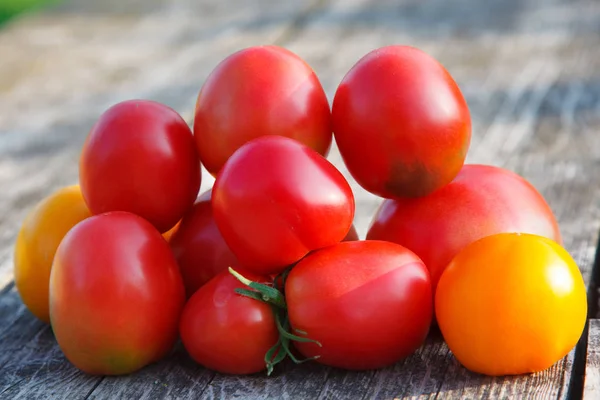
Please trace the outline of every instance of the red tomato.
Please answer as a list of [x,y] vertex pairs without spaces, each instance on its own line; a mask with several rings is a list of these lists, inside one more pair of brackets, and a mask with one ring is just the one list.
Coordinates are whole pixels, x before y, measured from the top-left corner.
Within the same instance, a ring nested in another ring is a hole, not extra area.
[[549,206],[539,192],[527,181],[513,172],[492,166],[480,165],[465,165],[458,176],[448,185],[426,197],[410,199],[387,200],[383,202],[373,220],[367,236],[368,239],[386,240],[400,244],[415,252],[424,262],[431,274],[434,290],[441,275],[447,265],[458,252],[471,243],[483,237],[498,233],[509,232],[519,232],[537,234],[561,242],[560,234],[557,222]]
[[307,145],[323,155],[327,154],[332,140],[331,117],[329,105],[326,95],[316,75],[309,65],[291,51],[271,45],[251,47],[237,52],[224,59],[212,72],[204,84],[199,94],[195,111],[194,134],[201,160],[208,171],[215,176],[229,157],[242,145],[253,138],[265,135],[281,135],[295,139]]
[[372,51],[356,63],[343,79],[335,94],[332,110],[332,116],[335,139],[348,170],[360,185],[369,192],[387,198],[424,196],[450,182],[458,173],[463,164],[470,144],[471,132],[470,114],[466,103],[456,83],[442,65],[433,58],[420,50],[406,46],[389,46]]
[[112,212],[91,217],[81,222],[68,232],[58,248],[50,276],[50,317],[53,330],[60,347],[69,361],[82,370],[91,374],[111,375],[128,374],[162,358],[170,351],[177,338],[178,321],[185,302],[185,290],[174,258],[167,243],[151,224],[138,216],[125,212]]
[[[185,348],[194,360],[207,368],[223,373],[234,374],[248,374],[265,370],[265,354],[278,340],[279,336],[272,310],[270,305],[235,293],[236,288],[249,289],[225,270],[196,291],[185,306],[180,323],[180,335]],[[255,282],[266,283],[268,279],[243,271],[237,271]]]
[[315,252],[300,261],[291,271],[286,281],[285,290],[290,322],[293,328],[306,332],[308,338],[321,342],[322,348],[313,343],[294,342],[295,347],[306,357],[320,356],[317,361],[330,366],[358,370],[379,368],[392,364],[414,352],[424,342],[430,327],[433,308],[433,300],[429,274],[425,266],[414,253],[399,245],[381,241],[358,241],[341,243]]
[[211,203],[211,191],[207,191],[201,196],[193,207],[183,218],[177,230],[170,239],[170,244],[180,269],[188,298],[199,288],[220,272],[226,270],[230,266],[234,267],[238,265],[238,261],[225,242],[214,221]]
[[175,225],[195,201],[201,182],[200,165],[190,129],[185,122],[174,110],[156,102],[141,100],[132,100],[116,104],[105,112],[92,129],[85,143],[80,160],[80,182],[83,195],[90,210],[95,214],[111,211],[128,211],[147,219],[161,232],[165,232]]
[[213,189],[212,202],[215,221],[225,240],[242,265],[250,271],[264,275],[280,272],[287,266],[299,260],[310,251],[335,244],[341,241],[349,231],[354,215],[354,199],[350,186],[340,172],[324,158],[312,149],[294,140],[279,136],[268,136],[255,139],[240,148],[227,162],[217,177]]

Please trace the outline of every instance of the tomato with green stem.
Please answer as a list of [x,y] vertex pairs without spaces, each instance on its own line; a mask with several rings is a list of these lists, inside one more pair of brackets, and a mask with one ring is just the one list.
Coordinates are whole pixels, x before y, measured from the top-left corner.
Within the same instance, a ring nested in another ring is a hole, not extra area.
[[285,292],[289,321],[293,329],[304,333],[315,342],[295,342],[295,346],[304,357],[311,358],[317,357],[317,362],[336,367],[357,370],[380,368],[394,363],[411,354],[423,343],[428,333],[432,316],[432,292],[429,274],[423,262],[411,251],[397,244],[380,241],[356,241],[340,243],[311,253],[292,268],[285,282]]

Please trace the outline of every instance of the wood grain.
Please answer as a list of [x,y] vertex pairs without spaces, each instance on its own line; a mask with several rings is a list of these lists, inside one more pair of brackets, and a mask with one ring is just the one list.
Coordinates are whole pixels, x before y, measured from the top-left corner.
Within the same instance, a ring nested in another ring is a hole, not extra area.
[[584,385],[583,398],[587,400],[591,400],[600,398],[600,320],[596,319],[592,319],[589,323],[588,341],[586,359],[585,380]]
[[[546,198],[559,219],[565,246],[577,262],[594,299],[593,267],[600,226],[600,40],[600,3],[588,0],[467,1],[323,0],[281,3],[273,0],[226,1],[209,4],[192,0],[69,1],[46,13],[16,21],[0,34],[0,190],[0,398],[238,398],[258,399],[485,398],[579,398],[578,383],[584,378],[573,372],[575,363],[585,362],[585,356],[576,360],[574,351],[546,372],[524,376],[489,378],[470,373],[458,364],[437,333],[417,353],[395,365],[378,371],[357,373],[310,364],[299,366],[287,364],[273,376],[232,377],[212,373],[193,363],[179,347],[171,357],[127,377],[88,377],[67,364],[47,327],[36,321],[21,303],[12,283],[12,244],[25,211],[53,189],[77,181],[77,159],[83,139],[96,118],[109,105],[127,98],[148,98],[164,102],[179,111],[190,121],[196,95],[205,77],[222,58],[241,47],[276,42],[299,54],[316,70],[330,99],[346,71],[363,55],[376,47],[396,43],[409,44],[427,51],[442,62],[458,82],[467,99],[473,119],[473,140],[467,162],[492,164],[512,169],[533,183]],[[350,176],[334,146],[329,159],[349,178],[357,201],[356,228],[363,238],[380,200],[362,190]],[[590,321],[584,396],[594,400],[597,382],[598,321]],[[202,191],[212,186],[212,179],[204,173]]]

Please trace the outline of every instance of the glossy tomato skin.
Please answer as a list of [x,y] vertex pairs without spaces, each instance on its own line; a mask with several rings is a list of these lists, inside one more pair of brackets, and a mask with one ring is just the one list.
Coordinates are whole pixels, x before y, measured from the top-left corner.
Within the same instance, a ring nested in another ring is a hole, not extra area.
[[451,262],[440,278],[435,300],[436,314],[440,329],[451,351],[466,368],[478,373],[496,376],[530,373],[545,370],[567,355],[577,343],[582,334],[587,318],[586,288],[578,267],[567,251],[554,241],[540,236],[527,234],[504,233],[488,236],[464,248]]
[[45,322],[50,322],[48,301],[50,275],[55,253],[61,241],[69,230],[78,223],[92,215],[86,205],[78,185],[73,185],[58,189],[38,203],[25,219],[20,230],[15,244],[14,263],[14,271],[15,283],[23,302],[36,317]]
[[424,196],[450,182],[458,173],[464,162],[471,140],[471,120],[466,101],[453,79],[440,63],[426,53],[412,47],[393,45],[374,50],[358,61],[344,77],[335,94],[332,109],[334,135],[343,159],[350,173],[364,189],[381,197],[390,198]]
[[50,278],[50,317],[54,333],[60,347],[69,361],[84,372],[102,375],[117,375],[131,373],[165,356],[171,349],[177,337],[179,318],[185,302],[185,291],[176,262],[167,243],[150,223],[138,216],[125,212],[112,212],[91,217],[78,224],[67,234],[57,250]]
[[[196,362],[212,370],[229,374],[250,374],[265,370],[265,354],[277,341],[279,337],[270,305],[235,293],[236,288],[247,288],[228,272],[224,271],[199,288],[186,304],[180,322],[180,336],[187,351]],[[237,270],[245,277],[259,283],[267,283],[269,279],[241,270]]]
[[169,242],[179,266],[188,298],[200,287],[222,271],[226,271],[228,267],[237,267],[239,263],[234,255],[225,242],[213,218],[211,199],[212,189],[202,195],[183,218],[178,229],[174,233]]
[[287,266],[293,264],[311,251],[340,242],[348,232],[352,224],[355,207],[353,194],[347,181],[335,167],[315,151],[295,140],[279,136],[265,136],[253,140],[240,148],[227,162],[217,177],[212,191],[212,204],[215,221],[226,242],[243,266],[250,271],[264,275],[280,272]]
[[312,343],[294,342],[295,347],[306,357],[320,356],[317,362],[336,367],[355,370],[375,369],[390,365],[411,354],[424,342],[431,324],[433,301],[429,273],[420,259],[406,248],[393,243],[378,241],[357,241],[341,243],[315,252],[306,257],[292,269],[286,281],[285,290],[290,322],[293,328],[307,332],[307,337],[319,341],[322,347]]
[[207,170],[215,176],[229,157],[242,145],[253,138],[265,135],[282,135],[298,140],[323,155],[327,155],[332,141],[331,114],[327,97],[316,75],[309,65],[295,54],[275,45],[249,47],[239,51],[224,59],[209,76],[200,91],[196,105],[194,124],[194,135],[201,159]]
[[144,100],[131,100],[116,104],[103,113],[88,135],[80,159],[80,183],[85,200],[91,211],[96,214],[112,211],[128,211],[147,219],[161,232],[166,232],[175,225],[195,201],[201,183],[200,164],[190,129],[182,118],[171,108],[156,102]]
[[375,215],[367,235],[367,239],[385,240],[401,244],[416,253],[424,262],[431,274],[434,290],[445,267],[460,250],[469,244],[485,236],[503,232],[521,232],[541,235],[560,242],[561,238],[557,222],[549,206],[539,192],[527,181],[515,173],[498,167],[472,164],[465,165],[457,177],[448,185],[426,197],[411,199],[385,200]]

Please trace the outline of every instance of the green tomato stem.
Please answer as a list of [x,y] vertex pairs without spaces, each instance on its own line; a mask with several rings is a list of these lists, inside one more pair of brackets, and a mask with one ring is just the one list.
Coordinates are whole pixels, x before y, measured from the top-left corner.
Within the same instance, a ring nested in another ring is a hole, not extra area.
[[242,283],[252,289],[235,288],[235,292],[246,297],[269,304],[272,310],[279,335],[278,341],[265,353],[265,362],[268,376],[272,374],[275,365],[281,362],[288,356],[293,362],[298,364],[319,358],[319,356],[317,356],[301,360],[294,356],[290,348],[290,341],[305,342],[315,343],[320,347],[322,347],[321,343],[307,337],[307,332],[301,330],[293,329],[298,335],[291,333],[291,326],[288,316],[284,293],[285,282],[292,267],[288,268],[275,278],[273,287],[252,281],[246,278],[229,266],[229,272]]

